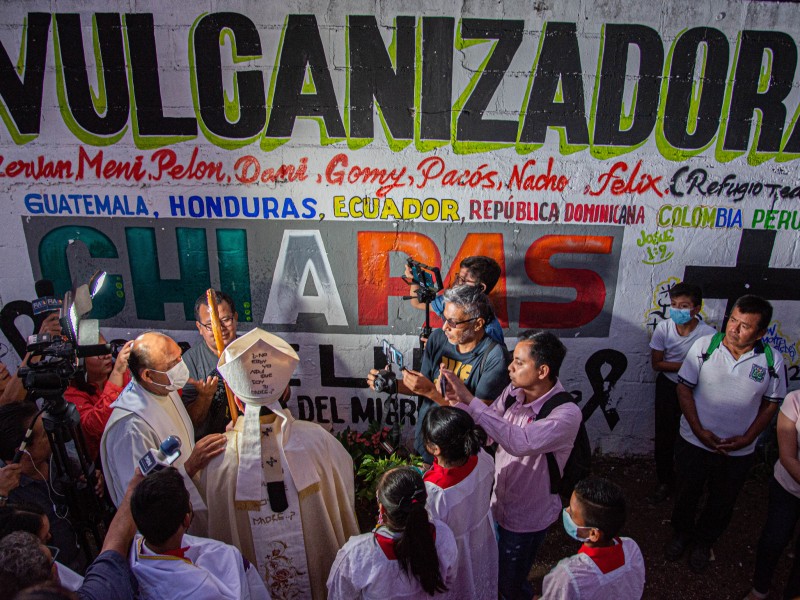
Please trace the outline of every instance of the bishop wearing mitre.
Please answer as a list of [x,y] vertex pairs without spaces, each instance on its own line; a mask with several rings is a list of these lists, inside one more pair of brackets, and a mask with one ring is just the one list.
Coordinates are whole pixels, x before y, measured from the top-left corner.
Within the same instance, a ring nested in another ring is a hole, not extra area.
[[354,510],[354,474],[352,458],[338,441],[318,424],[294,419],[286,407],[290,394],[289,382],[299,361],[296,351],[282,338],[257,328],[229,344],[220,356],[218,370],[236,396],[245,406],[244,414],[227,434],[228,444],[225,453],[213,459],[202,473],[201,482],[209,512],[209,537],[234,545],[257,567],[273,599],[326,598],[326,578],[337,552],[351,536],[359,533]]

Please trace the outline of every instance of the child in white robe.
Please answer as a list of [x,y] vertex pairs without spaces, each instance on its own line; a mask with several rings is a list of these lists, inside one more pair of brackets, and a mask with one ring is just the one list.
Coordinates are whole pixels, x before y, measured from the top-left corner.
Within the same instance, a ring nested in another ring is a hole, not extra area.
[[457,408],[439,406],[430,409],[423,422],[423,432],[426,448],[434,458],[434,465],[423,477],[428,494],[427,508],[431,517],[445,522],[453,532],[458,549],[457,575],[446,596],[452,599],[496,600],[498,593],[498,549],[490,509],[491,492],[494,481],[494,461],[481,447],[479,434],[471,415]]
[[130,559],[131,568],[138,581],[141,600],[181,600],[269,600],[270,596],[256,569],[232,546],[217,541],[184,534],[191,522],[193,513],[188,493],[180,474],[175,468],[168,468],[147,476],[137,487],[131,499],[131,512],[140,534],[134,539]]
[[617,537],[626,517],[625,495],[618,486],[607,480],[599,478],[589,478],[578,482],[571,497],[569,506],[562,511],[562,521],[568,535],[583,543],[577,554],[562,560],[543,580],[542,600],[603,600],[611,598],[634,600],[642,597],[645,579],[645,566],[641,551],[635,541],[626,537]]
[[437,520],[430,522],[425,507],[427,492],[420,473],[414,467],[401,467],[387,472],[378,485],[377,496],[379,504],[379,524],[373,532],[353,537],[339,550],[327,581],[328,600],[396,600],[418,598],[441,598],[454,581],[457,550],[453,534],[446,524]]

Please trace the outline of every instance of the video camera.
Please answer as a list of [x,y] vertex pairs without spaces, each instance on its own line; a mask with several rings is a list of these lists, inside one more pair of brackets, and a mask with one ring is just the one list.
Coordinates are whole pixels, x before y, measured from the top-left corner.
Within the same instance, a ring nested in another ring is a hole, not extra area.
[[408,257],[407,264],[412,276],[411,282],[405,281],[411,285],[417,285],[414,295],[404,296],[403,299],[412,299],[416,298],[418,302],[425,304],[425,323],[420,335],[420,347],[424,348],[425,341],[430,337],[432,331],[430,323],[430,304],[436,299],[437,293],[443,289],[443,284],[440,269],[423,264]]
[[44,398],[44,408],[55,415],[64,411],[63,394],[69,384],[82,367],[80,359],[87,357],[109,354],[113,348],[107,344],[99,344],[99,320],[82,318],[92,310],[92,299],[99,291],[105,279],[105,272],[97,272],[88,283],[78,287],[74,293],[67,291],[61,310],[60,324],[65,336],[53,336],[47,333],[29,336],[26,350],[31,355],[27,365],[18,369],[18,376],[22,378],[25,389],[33,396]]
[[396,364],[401,372],[404,367],[404,358],[402,353],[386,340],[382,340],[383,348],[387,363],[386,369],[379,371],[376,375],[373,384],[373,389],[379,393],[387,393],[391,394],[395,392],[397,388],[397,376],[393,371],[391,365]]
[[[75,404],[66,401],[63,395],[72,379],[83,369],[82,359],[91,356],[105,355],[111,352],[109,344],[99,344],[99,321],[83,318],[92,310],[92,298],[99,292],[106,274],[98,271],[90,281],[65,295],[60,311],[60,324],[63,335],[42,334],[30,336],[26,348],[30,355],[27,366],[21,367],[17,374],[22,380],[30,398],[41,398],[42,422],[52,450],[50,482],[61,487],[75,532],[89,562],[93,559],[93,550],[103,547],[104,531],[112,518],[107,505],[99,500],[93,491],[97,483],[94,458],[88,451],[80,423],[80,415]],[[46,306],[46,312],[51,312],[59,305],[56,299],[50,308]],[[54,300],[52,285],[48,282],[50,289],[46,296]],[[30,430],[26,437],[30,439]]]

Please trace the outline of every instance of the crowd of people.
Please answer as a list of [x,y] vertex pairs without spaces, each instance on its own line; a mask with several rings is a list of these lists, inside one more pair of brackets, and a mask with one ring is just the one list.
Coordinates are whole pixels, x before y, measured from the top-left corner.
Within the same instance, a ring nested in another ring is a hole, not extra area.
[[[199,342],[186,351],[165,333],[146,332],[121,346],[117,356],[90,357],[63,395],[79,412],[87,456],[91,465],[76,483],[116,510],[97,549],[74,527],[69,483],[58,477],[41,402],[3,369],[0,379],[0,598],[140,598],[245,599],[462,598],[518,600],[536,597],[528,576],[548,530],[558,521],[580,549],[561,560],[542,582],[541,598],[640,598],[645,585],[645,563],[636,541],[622,535],[627,514],[625,495],[615,482],[577,472],[585,432],[581,410],[559,378],[567,350],[555,334],[545,331],[521,331],[510,354],[489,297],[502,272],[498,264],[488,257],[465,258],[453,284],[431,306],[444,323],[425,340],[420,370],[403,368],[393,391],[419,398],[413,445],[424,466],[391,468],[376,484],[377,526],[361,534],[355,512],[353,459],[333,435],[319,425],[292,417],[290,380],[301,357],[282,337],[256,328],[240,336],[234,299],[219,291],[211,307],[205,293],[194,305]],[[673,497],[672,536],[663,553],[669,561],[688,555],[688,567],[699,573],[708,567],[714,543],[725,530],[753,459],[756,440],[776,417],[780,455],[770,487],[768,517],[759,545],[750,599],[766,598],[775,568],[800,515],[800,392],[787,393],[783,356],[761,341],[772,318],[772,305],[755,295],[739,298],[720,333],[701,320],[702,290],[682,282],[670,289],[670,318],[657,325],[649,346],[655,372],[655,488],[647,500],[656,505]],[[34,318],[36,333],[60,334],[57,301],[48,299]],[[785,594],[800,595],[800,545]],[[170,435],[180,439],[180,453],[167,458],[155,451]],[[140,459],[155,452],[160,457],[152,470]],[[366,379],[371,387],[381,371],[372,369]]]

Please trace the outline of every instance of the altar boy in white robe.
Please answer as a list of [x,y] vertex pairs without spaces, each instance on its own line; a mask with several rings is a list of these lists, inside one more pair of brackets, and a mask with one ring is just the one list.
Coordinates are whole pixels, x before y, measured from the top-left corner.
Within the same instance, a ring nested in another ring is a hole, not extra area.
[[186,531],[193,520],[193,508],[181,474],[173,467],[146,476],[136,488],[131,498],[131,512],[139,532],[133,542],[130,557],[131,569],[139,584],[139,598],[146,600],[270,600],[270,596],[254,566],[244,559],[236,548],[215,540],[187,535]]
[[233,544],[257,567],[273,598],[302,598],[325,599],[326,579],[337,552],[350,536],[359,533],[354,508],[354,476],[352,459],[341,444],[328,432],[317,424],[294,419],[285,407],[290,395],[288,384],[300,357],[284,339],[255,328],[230,344],[220,356],[218,369],[234,393],[245,405],[245,413],[228,434],[228,447],[224,454],[211,461],[202,474],[200,483],[210,515],[209,536]]
[[490,509],[491,494],[494,481],[494,461],[481,447],[481,441],[473,419],[466,412],[456,408],[439,406],[431,408],[424,418],[422,432],[427,451],[434,457],[433,467],[424,474],[424,481],[428,496],[426,506],[431,517],[445,522],[453,532],[458,549],[457,575],[445,596],[450,599],[495,600],[498,596],[498,549]]

